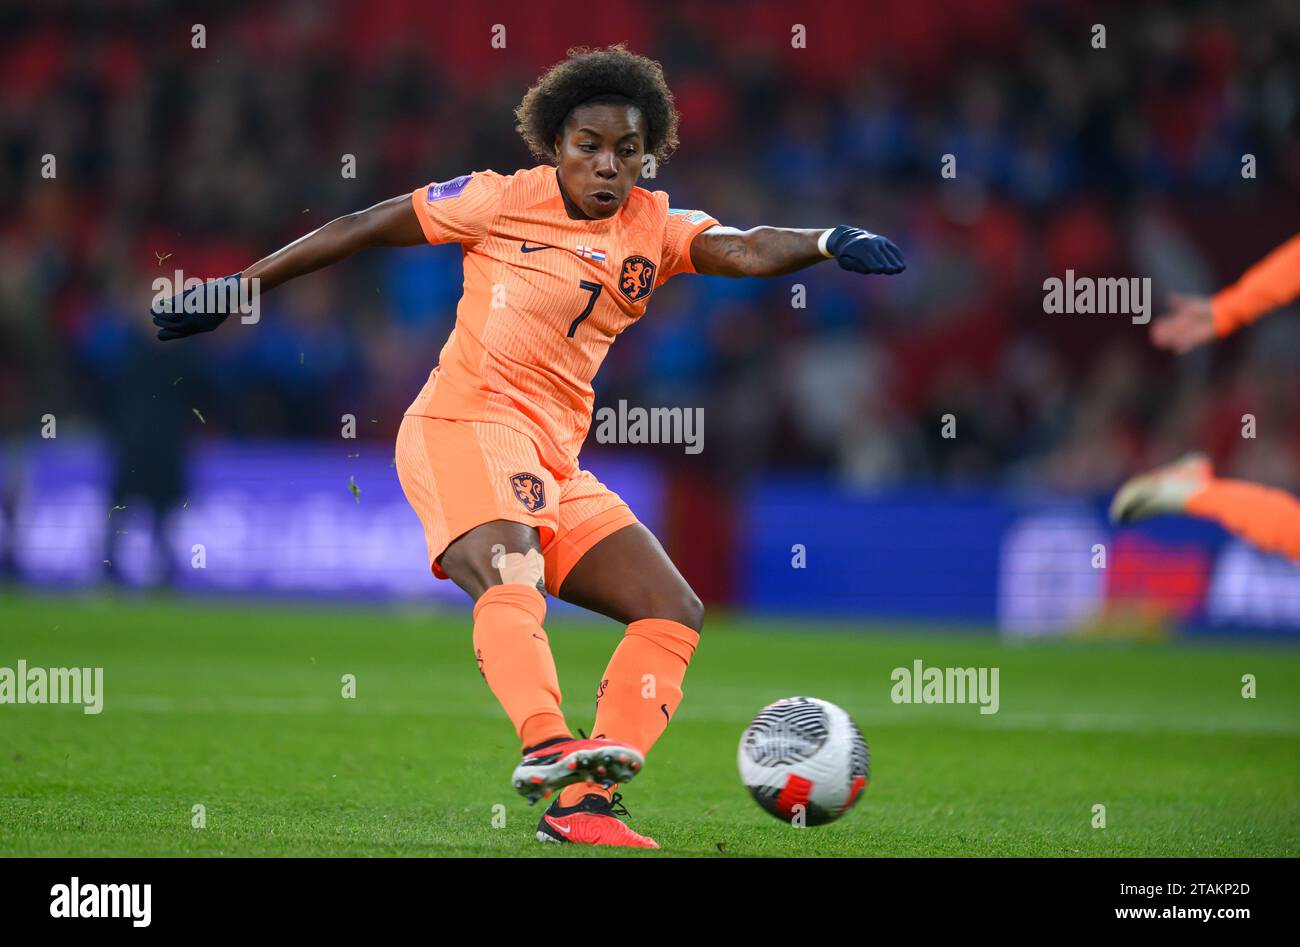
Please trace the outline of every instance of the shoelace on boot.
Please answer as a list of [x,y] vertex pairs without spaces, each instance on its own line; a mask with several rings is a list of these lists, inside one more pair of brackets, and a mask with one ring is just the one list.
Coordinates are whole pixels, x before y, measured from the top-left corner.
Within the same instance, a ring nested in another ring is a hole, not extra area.
[[[624,818],[630,818],[630,813],[622,802],[623,796],[620,792],[613,792],[608,802],[608,808],[611,814]],[[578,728],[579,735],[584,739],[589,739],[582,728]],[[606,808],[606,805],[599,808]]]
[[613,815],[625,818],[630,818],[630,813],[622,802],[623,797],[621,793],[613,792],[610,801],[610,810]]

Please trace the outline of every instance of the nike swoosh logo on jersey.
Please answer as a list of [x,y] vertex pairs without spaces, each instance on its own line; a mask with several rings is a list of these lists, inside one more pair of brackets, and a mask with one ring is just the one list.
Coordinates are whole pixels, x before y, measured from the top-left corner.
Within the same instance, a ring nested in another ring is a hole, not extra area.
[[535,252],[541,250],[555,248],[554,246],[548,245],[528,246],[528,242],[525,240],[521,245],[521,252],[526,253]]

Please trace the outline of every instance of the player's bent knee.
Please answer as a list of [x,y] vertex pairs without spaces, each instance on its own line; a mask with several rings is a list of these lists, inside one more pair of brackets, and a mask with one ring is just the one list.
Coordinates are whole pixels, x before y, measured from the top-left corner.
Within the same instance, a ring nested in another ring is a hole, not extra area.
[[697,632],[701,632],[704,622],[704,606],[701,600],[692,590],[688,590],[688,599],[686,603],[686,609],[687,619],[681,622]]
[[[474,529],[460,537],[448,546],[439,562],[443,572],[476,601],[489,588],[507,581],[503,576],[501,567],[502,557],[513,553],[526,554],[533,552],[540,558],[540,541],[536,528],[509,521],[495,521]],[[544,581],[539,577],[537,584],[540,592],[545,595]]]
[[647,605],[644,617],[660,618],[677,622],[699,633],[702,629],[704,618],[704,606],[699,598],[688,586],[675,595],[657,600]]

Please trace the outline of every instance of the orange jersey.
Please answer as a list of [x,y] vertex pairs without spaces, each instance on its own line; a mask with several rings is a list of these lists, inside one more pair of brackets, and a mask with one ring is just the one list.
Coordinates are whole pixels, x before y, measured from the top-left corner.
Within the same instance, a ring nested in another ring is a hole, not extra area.
[[507,175],[485,170],[415,190],[412,203],[429,243],[460,242],[465,280],[456,323],[425,386],[405,413],[419,416],[504,423],[535,440],[543,462],[562,478],[577,471],[577,454],[590,426],[594,399],[592,381],[614,339],[643,315],[654,289],[676,274],[694,272],[688,248],[695,235],[718,221],[701,211],[670,210],[667,193],[634,188],[617,214],[607,220],[574,220],[567,215],[554,166],[545,165]]
[[1290,302],[1300,296],[1300,234],[1290,239],[1253,266],[1235,283],[1216,294],[1212,302],[1213,317],[1217,336],[1222,337],[1254,321],[1266,313]]

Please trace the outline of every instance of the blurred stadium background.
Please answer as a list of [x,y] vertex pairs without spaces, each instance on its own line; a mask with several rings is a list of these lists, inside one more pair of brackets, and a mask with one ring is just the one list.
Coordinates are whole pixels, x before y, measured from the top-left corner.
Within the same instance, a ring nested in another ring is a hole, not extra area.
[[[895,238],[910,262],[901,278],[858,280],[828,266],[774,281],[677,278],[613,351],[597,381],[598,405],[703,407],[705,449],[588,445],[585,464],[630,501],[708,603],[742,611],[952,624],[1032,636],[1103,626],[1300,636],[1300,569],[1229,540],[1214,526],[1173,520],[1114,533],[1103,518],[1108,494],[1125,476],[1200,446],[1226,474],[1300,488],[1300,320],[1278,315],[1212,350],[1178,360],[1156,352],[1128,317],[1044,315],[1042,280],[1065,273],[1152,277],[1156,293],[1213,291],[1295,231],[1300,174],[1300,7],[1293,3],[876,2],[798,4],[810,48],[790,48],[790,4],[648,2],[427,5],[413,1],[190,4],[123,2],[5,6],[0,16],[0,576],[13,587],[55,590],[174,587],[184,594],[466,603],[458,589],[428,577],[421,531],[390,466],[396,429],[452,325],[461,279],[458,247],[373,252],[280,289],[265,299],[261,323],[178,345],[157,344],[146,312],[157,276],[228,274],[331,218],[466,170],[528,166],[511,112],[530,82],[570,46],[621,42],[661,60],[683,116],[680,152],[646,185],[735,226],[860,224]],[[1108,24],[1106,49],[1090,45],[1092,23]],[[507,24],[506,49],[490,46],[492,23]],[[1244,412],[1258,417],[1258,437],[1239,436]],[[956,179],[939,177],[944,153],[956,155]],[[1255,155],[1259,177],[1242,179],[1241,156]],[[206,25],[206,49],[191,48],[192,24]],[[208,568],[191,569],[192,544],[202,542]],[[791,307],[793,284],[807,286],[807,308]],[[357,439],[339,437],[345,414],[357,418]],[[957,438],[940,437],[943,415],[956,416]],[[1095,543],[1108,548],[1107,569],[1092,567]],[[806,548],[807,568],[791,569],[795,544]],[[57,176],[41,177],[43,155],[56,156]],[[339,173],[347,154],[356,156],[356,178]]]

